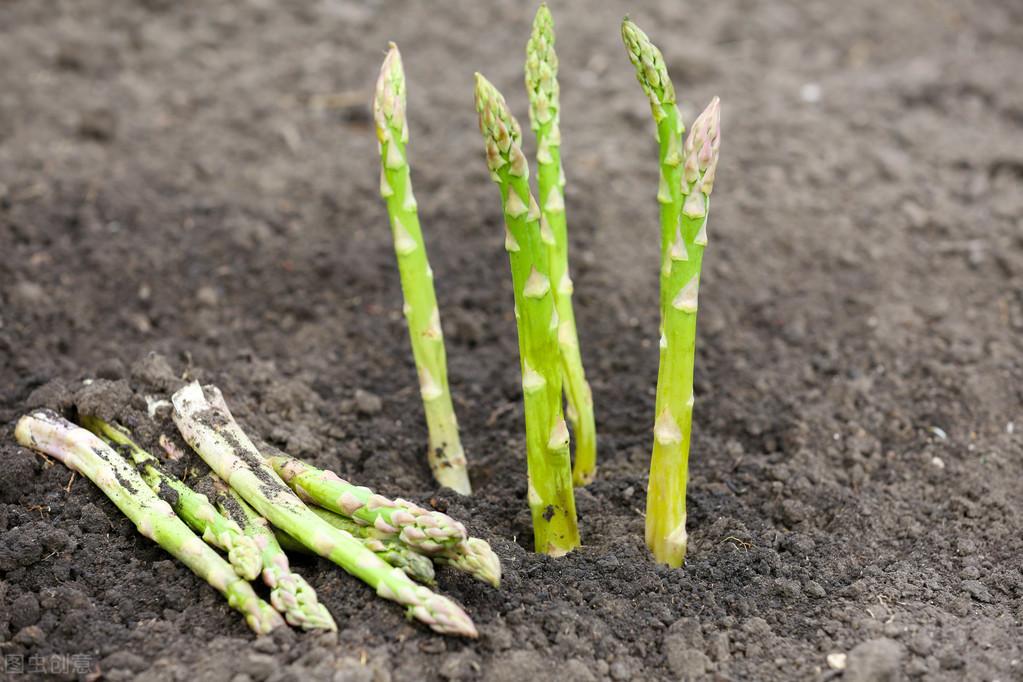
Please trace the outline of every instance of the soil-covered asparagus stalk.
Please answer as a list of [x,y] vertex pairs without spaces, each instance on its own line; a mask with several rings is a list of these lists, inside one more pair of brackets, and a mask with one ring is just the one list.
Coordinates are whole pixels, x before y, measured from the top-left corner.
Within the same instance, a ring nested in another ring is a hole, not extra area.
[[229,562],[239,576],[247,580],[253,580],[259,575],[261,568],[260,552],[253,539],[245,535],[237,523],[218,512],[206,496],[192,489],[179,479],[163,470],[158,459],[142,448],[131,439],[127,431],[93,416],[81,416],[81,424],[109,444],[129,456],[150,488],[171,505],[171,509],[208,543],[227,552]]
[[157,543],[225,596],[230,606],[243,614],[249,627],[258,634],[266,634],[285,622],[271,606],[259,598],[247,581],[237,575],[231,565],[195,534],[174,512],[170,506],[153,492],[131,465],[94,434],[69,422],[50,410],[40,410],[20,418],[15,430],[15,437],[20,444],[55,458],[97,485],[106,495],[136,526],[140,533]]
[[354,485],[330,471],[322,470],[284,454],[275,454],[268,459],[274,469],[302,500],[350,518],[372,530],[378,538],[396,538],[411,548],[436,560],[467,572],[495,587],[499,586],[501,571],[500,561],[487,542],[477,538],[468,538],[464,525],[441,512],[427,510],[401,498],[392,500],[374,493],[369,488]]
[[374,100],[374,114],[381,158],[380,190],[388,209],[404,299],[404,309],[417,370],[428,430],[428,461],[438,483],[465,495],[472,494],[448,381],[445,348],[431,270],[417,212],[417,204],[413,193],[407,154],[408,130],[406,115],[406,85],[400,54],[396,45],[392,42],[381,69]]
[[720,140],[720,106],[716,97],[699,116],[683,144],[684,127],[675,101],[675,93],[660,52],[637,26],[626,19],[622,27],[623,37],[639,81],[649,99],[657,128],[660,151],[661,177],[657,196],[661,209],[661,334],[653,449],[649,481],[646,520],[646,541],[658,561],[677,568],[683,563],[686,550],[686,492],[693,406],[693,380],[699,283],[703,252],[707,242],[706,223],[717,163]]
[[259,549],[263,582],[271,588],[270,602],[274,608],[284,616],[289,624],[307,630],[336,630],[337,626],[326,607],[319,601],[315,591],[304,578],[291,570],[290,563],[268,522],[222,480],[213,473],[206,478],[213,492],[213,496],[220,511],[238,524]]
[[432,560],[408,546],[395,537],[382,533],[371,526],[364,526],[350,518],[333,512],[318,506],[310,505],[309,507],[315,514],[335,527],[347,531],[362,542],[368,548],[389,564],[401,569],[410,577],[418,582],[431,586],[435,584],[435,572]]
[[565,182],[560,153],[561,142],[559,85],[557,80],[558,60],[554,47],[555,39],[553,19],[547,5],[542,3],[535,16],[531,36],[526,49],[525,79],[529,102],[530,124],[537,137],[537,166],[539,201],[541,209],[541,238],[546,242],[550,256],[549,273],[559,320],[558,339],[567,405],[566,413],[573,426],[574,440],[573,478],[576,485],[585,485],[592,481],[596,471],[596,435],[591,391],[584,372],[572,301],[573,285],[569,272],[567,227],[564,196]]
[[185,439],[222,479],[274,526],[284,531],[321,556],[329,559],[374,588],[379,596],[405,605],[410,615],[440,633],[476,637],[477,632],[470,618],[455,602],[413,582],[404,572],[387,564],[347,532],[335,528],[312,513],[265,461],[257,449],[228,412],[209,403],[198,383],[194,382],[173,394],[174,420]]
[[527,496],[534,526],[534,544],[536,551],[561,556],[579,545],[569,450],[569,432],[562,413],[562,379],[558,341],[559,319],[551,289],[549,242],[541,233],[541,211],[529,189],[527,160],[521,149],[521,128],[509,111],[503,97],[489,81],[477,73],[475,95],[480,128],[485,144],[487,162],[492,179],[499,185],[506,226],[505,247],[509,255],[512,274],[525,414],[528,479]]

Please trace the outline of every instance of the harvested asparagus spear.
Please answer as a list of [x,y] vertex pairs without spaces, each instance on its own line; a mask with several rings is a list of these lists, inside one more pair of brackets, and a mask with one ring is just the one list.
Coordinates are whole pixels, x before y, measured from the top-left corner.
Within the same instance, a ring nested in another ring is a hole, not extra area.
[[472,493],[448,382],[445,348],[432,274],[418,217],[407,156],[408,130],[406,115],[406,85],[400,54],[396,45],[391,43],[381,69],[373,105],[381,159],[380,191],[388,208],[404,299],[404,310],[417,369],[429,436],[428,461],[437,482],[467,496]]
[[274,608],[284,616],[289,624],[307,630],[336,630],[337,626],[326,607],[319,601],[315,591],[304,578],[291,570],[290,563],[268,522],[249,505],[219,477],[211,473],[207,478],[217,505],[221,512],[236,522],[259,548],[263,581],[271,588],[270,602]]
[[274,469],[302,500],[350,518],[368,528],[362,533],[375,535],[380,538],[396,538],[408,546],[438,561],[469,573],[495,587],[499,586],[501,571],[500,561],[487,542],[477,538],[469,538],[462,524],[441,512],[429,511],[403,499],[392,500],[373,493],[369,488],[353,485],[330,471],[322,470],[284,454],[276,454],[268,458]]
[[20,418],[15,430],[15,437],[20,444],[55,458],[96,484],[117,507],[135,524],[139,531],[178,559],[227,598],[229,605],[243,614],[249,627],[258,634],[266,634],[285,622],[271,606],[259,598],[247,581],[238,576],[230,565],[189,529],[167,504],[150,489],[131,465],[94,434],[69,422],[50,410],[40,410]]
[[693,385],[699,281],[703,252],[707,242],[706,222],[719,153],[720,137],[720,105],[716,96],[696,120],[683,145],[683,128],[674,93],[661,53],[638,27],[626,18],[621,32],[639,81],[649,99],[659,135],[661,172],[658,198],[661,208],[661,334],[653,449],[649,480],[646,519],[646,541],[657,561],[676,567],[683,563],[686,550],[686,491],[694,398]]
[[108,444],[126,453],[138,468],[144,480],[155,493],[168,502],[181,519],[185,522],[208,543],[227,552],[228,560],[238,575],[246,580],[252,580],[259,575],[261,567],[260,552],[253,539],[245,535],[237,523],[221,514],[209,501],[205,495],[195,491],[174,476],[164,471],[156,458],[133,441],[127,431],[93,416],[81,416],[80,423]]
[[558,60],[554,47],[555,37],[553,19],[545,2],[537,11],[526,50],[525,77],[531,127],[537,137],[538,196],[541,209],[541,237],[547,245],[550,257],[549,272],[559,321],[558,338],[568,417],[573,426],[574,438],[573,480],[576,485],[585,485],[592,481],[596,472],[596,435],[591,391],[584,372],[572,301],[573,285],[569,273],[567,227],[564,197],[565,182],[560,153],[560,91],[557,78]]
[[505,247],[509,254],[513,282],[525,415],[528,480],[527,497],[533,521],[535,549],[539,552],[560,556],[580,545],[571,473],[568,429],[562,414],[562,380],[558,342],[559,319],[551,291],[549,245],[541,233],[541,211],[529,190],[527,161],[521,149],[521,128],[509,111],[502,95],[482,75],[476,74],[475,100],[491,178],[499,185],[506,226]]
[[363,526],[352,519],[317,506],[308,505],[315,514],[335,527],[348,532],[361,541],[368,548],[389,564],[401,569],[410,577],[418,582],[431,586],[435,585],[435,572],[432,559],[416,551],[392,536],[382,533],[371,526]]
[[198,383],[193,382],[172,395],[174,420],[185,439],[218,475],[246,501],[271,523],[322,556],[329,559],[374,588],[379,596],[405,605],[410,615],[441,633],[477,637],[477,632],[470,618],[453,601],[411,581],[401,570],[391,567],[348,533],[335,528],[312,513],[263,459],[259,452],[228,412],[209,404]]

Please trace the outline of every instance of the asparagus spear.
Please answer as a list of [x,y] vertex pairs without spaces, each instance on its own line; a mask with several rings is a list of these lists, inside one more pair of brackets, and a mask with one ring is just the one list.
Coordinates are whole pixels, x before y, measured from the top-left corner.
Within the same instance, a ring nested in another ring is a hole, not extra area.
[[654,440],[647,499],[646,541],[658,561],[677,568],[684,560],[687,542],[685,501],[692,422],[697,303],[703,251],[707,243],[706,222],[717,164],[720,139],[720,110],[718,97],[699,115],[683,145],[684,128],[675,100],[675,93],[660,52],[637,26],[627,19],[622,24],[622,35],[639,81],[650,101],[660,144],[661,177],[658,194],[661,210],[661,323],[660,358],[655,411]]
[[429,434],[428,461],[437,482],[465,495],[472,494],[448,382],[445,348],[431,270],[428,260],[412,188],[406,147],[408,140],[405,81],[400,54],[396,45],[391,42],[377,82],[374,106],[377,136],[380,144],[381,168],[380,191],[385,200],[390,219],[405,304],[404,308],[415,361]]
[[537,11],[526,50],[525,81],[530,104],[529,111],[531,127],[537,138],[538,193],[541,210],[541,237],[548,244],[550,280],[558,284],[552,288],[559,321],[558,338],[568,417],[573,426],[575,445],[573,476],[575,485],[585,485],[592,481],[596,472],[596,438],[591,391],[583,369],[572,301],[573,284],[569,274],[567,228],[564,199],[564,177],[560,154],[561,135],[559,127],[560,115],[559,86],[557,78],[558,60],[554,47],[555,37],[553,19],[545,2]]
[[218,512],[205,495],[197,492],[172,475],[164,471],[155,457],[137,445],[123,428],[110,424],[92,416],[81,416],[81,424],[109,445],[126,453],[138,468],[144,480],[155,493],[168,502],[181,519],[185,522],[208,543],[227,552],[228,560],[238,575],[246,580],[252,580],[259,575],[261,567],[260,552],[252,538],[246,536],[235,522]]
[[206,478],[213,492],[213,496],[220,511],[243,529],[245,534],[259,549],[260,564],[263,581],[271,588],[270,601],[273,607],[284,616],[289,624],[307,630],[317,629],[335,631],[337,627],[328,610],[318,599],[315,591],[304,578],[291,570],[288,558],[275,536],[267,521],[249,505],[219,477],[212,473]]
[[447,515],[436,511],[429,511],[403,499],[392,500],[373,493],[369,488],[353,485],[330,471],[322,470],[280,453],[270,456],[268,460],[275,470],[303,501],[320,506],[332,512],[348,517],[372,530],[362,532],[382,538],[396,538],[413,549],[498,587],[501,573],[500,561],[487,542],[477,538],[468,538],[464,526]]
[[259,598],[247,581],[237,576],[233,568],[210,547],[192,532],[173,510],[148,487],[134,468],[94,434],[69,422],[50,410],[39,410],[20,418],[15,430],[15,437],[22,446],[32,448],[57,459],[73,470],[94,482],[121,511],[132,521],[143,535],[154,541],[182,562],[226,597],[230,606],[243,614],[249,627],[258,634],[265,634],[285,623],[270,606]]
[[362,526],[352,519],[317,506],[309,505],[311,511],[336,528],[347,531],[362,542],[368,548],[389,564],[402,570],[412,579],[431,586],[435,584],[435,570],[430,558],[416,551],[392,536],[382,533],[371,526]]
[[502,95],[481,74],[476,74],[475,100],[490,174],[500,189],[506,225],[505,247],[509,254],[515,301],[527,441],[528,499],[534,527],[534,544],[537,551],[559,556],[580,545],[571,475],[568,428],[562,415],[562,378],[559,364],[558,315],[551,292],[549,245],[542,236],[541,211],[529,190],[527,161],[521,149],[521,129],[509,111]]
[[322,556],[329,559],[374,588],[379,596],[406,605],[410,614],[439,633],[478,637],[475,626],[461,608],[452,601],[412,582],[400,569],[393,568],[366,548],[348,533],[334,528],[311,512],[275,473],[229,413],[210,404],[196,381],[181,389],[172,396],[174,420],[185,439],[218,475],[226,481],[247,502],[271,523]]

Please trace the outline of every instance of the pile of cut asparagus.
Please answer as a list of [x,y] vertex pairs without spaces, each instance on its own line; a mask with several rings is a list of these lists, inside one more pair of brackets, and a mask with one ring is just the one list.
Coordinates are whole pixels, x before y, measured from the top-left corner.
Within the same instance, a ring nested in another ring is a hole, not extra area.
[[[452,566],[496,587],[500,583],[501,564],[486,541],[468,536],[464,525],[443,513],[427,510],[407,500],[386,498],[264,445],[257,447],[236,422],[218,389],[192,382],[172,395],[173,419],[182,437],[209,466],[209,471],[186,483],[168,472],[157,457],[140,447],[126,430],[92,415],[79,415],[79,426],[46,409],[21,417],[14,432],[19,443],[54,458],[95,483],[134,524],[143,535],[159,544],[226,597],[229,605],[242,613],[253,632],[266,633],[286,623],[304,629],[336,630],[335,621],[310,584],[293,570],[283,547],[309,552],[326,558],[374,588],[378,596],[403,604],[408,614],[439,633],[477,637],[475,625],[459,605],[427,587],[435,584],[434,563]],[[269,603],[260,597],[249,582],[261,577],[268,590]]]

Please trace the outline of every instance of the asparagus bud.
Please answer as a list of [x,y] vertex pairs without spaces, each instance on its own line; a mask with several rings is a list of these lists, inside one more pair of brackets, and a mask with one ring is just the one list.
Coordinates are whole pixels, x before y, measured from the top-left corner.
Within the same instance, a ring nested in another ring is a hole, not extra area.
[[530,121],[537,138],[537,154],[539,201],[541,208],[540,234],[549,251],[549,271],[558,319],[558,341],[565,392],[568,406],[567,414],[573,426],[575,439],[574,484],[583,486],[593,480],[596,472],[596,438],[591,391],[584,372],[572,301],[573,286],[569,273],[567,227],[564,199],[564,180],[560,152],[558,62],[554,47],[555,39],[553,20],[546,4],[542,4],[536,14],[526,52],[525,82],[530,104]]
[[478,637],[475,626],[461,608],[451,600],[414,583],[399,569],[393,568],[365,547],[349,533],[336,529],[312,513],[264,460],[258,450],[228,412],[209,403],[198,383],[193,382],[173,394],[174,420],[185,439],[218,475],[264,518],[321,556],[329,559],[374,588],[379,596],[404,604],[411,615],[439,633]]
[[234,569],[189,529],[173,510],[148,487],[134,468],[94,434],[69,422],[50,410],[40,410],[20,418],[15,430],[15,437],[20,444],[53,457],[96,484],[113,503],[135,524],[139,531],[178,559],[227,598],[229,605],[243,614],[249,627],[258,634],[265,634],[284,624],[279,615],[255,594],[248,582],[236,575]]
[[[562,380],[558,340],[559,318],[551,289],[549,248],[541,229],[541,210],[529,190],[527,161],[520,147],[521,128],[509,111],[502,95],[482,75],[476,74],[475,101],[491,176],[500,188],[506,228],[506,243],[512,274],[526,427],[528,482],[527,493],[534,529],[534,544],[537,551],[561,556],[580,544],[571,474],[568,431],[562,412]],[[546,202],[559,209],[560,194],[552,191]]]
[[381,156],[381,191],[389,213],[404,299],[404,309],[418,375],[429,435],[428,460],[436,481],[462,494],[470,495],[471,489],[448,382],[445,348],[431,270],[421,229],[411,183],[410,169],[407,157],[408,127],[406,116],[405,78],[398,47],[392,42],[379,74],[374,102],[374,115]]

